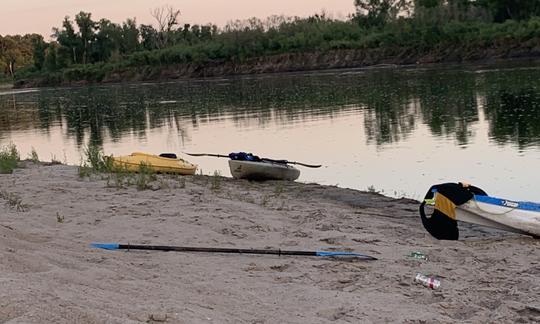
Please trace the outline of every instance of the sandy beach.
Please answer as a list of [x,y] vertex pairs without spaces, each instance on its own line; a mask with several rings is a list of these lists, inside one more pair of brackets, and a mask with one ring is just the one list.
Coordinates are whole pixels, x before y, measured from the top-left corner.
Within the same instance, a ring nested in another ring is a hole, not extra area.
[[[137,190],[136,185],[120,185],[107,174],[80,178],[77,166],[36,164],[26,161],[11,174],[0,174],[0,323],[457,323],[530,323],[540,320],[540,239],[460,224],[461,241],[437,241],[424,230],[419,219],[417,201],[391,198],[372,193],[321,185],[273,181],[259,183],[222,177],[196,176],[177,177],[161,175],[145,190]],[[185,246],[304,250],[331,250],[354,251],[378,257],[377,261],[317,257],[144,251],[107,251],[89,247],[90,242],[109,242]],[[416,272],[435,276],[441,280],[441,289],[433,290],[413,282]],[[412,250],[428,254],[428,261],[406,257]]]

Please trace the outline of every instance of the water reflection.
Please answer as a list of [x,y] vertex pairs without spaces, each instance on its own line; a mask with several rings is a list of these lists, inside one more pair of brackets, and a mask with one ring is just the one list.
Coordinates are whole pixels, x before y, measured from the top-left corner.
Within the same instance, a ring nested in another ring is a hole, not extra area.
[[[325,168],[314,170],[302,170],[301,180],[332,184],[361,189],[373,186],[391,195],[423,196],[425,190],[435,182],[469,180],[524,194],[515,198],[539,200],[535,192],[540,176],[526,173],[537,166],[540,159],[540,69],[533,68],[482,70],[462,66],[442,69],[352,70],[320,73],[268,75],[257,77],[183,81],[157,84],[129,84],[0,93],[0,146],[13,141],[21,151],[23,158],[34,147],[43,159],[53,155],[69,163],[78,164],[83,146],[91,142],[103,146],[106,153],[124,154],[139,150],[157,153],[166,152],[199,151],[226,153],[238,150],[250,150],[263,156],[324,164]],[[195,160],[208,175],[216,169],[227,175],[226,162],[207,160]]]
[[487,98],[486,107],[486,112],[490,121],[490,136],[494,138],[497,142],[503,144],[508,142],[517,144],[520,149],[524,148],[529,145],[538,143],[538,137],[540,133],[540,93],[536,90],[532,88],[525,88],[516,90],[500,90]]
[[418,92],[420,107],[423,120],[428,126],[431,132],[435,136],[454,136],[459,145],[465,145],[469,143],[471,134],[470,129],[472,124],[478,121],[478,107],[476,103],[476,97],[479,90],[475,85],[475,76],[463,71],[456,72],[439,73],[428,76],[422,79],[422,85]]
[[[77,145],[85,145],[86,135],[91,143],[102,144],[106,135],[116,142],[126,134],[134,134],[140,138],[145,138],[147,130],[167,126],[187,135],[182,127],[187,122],[193,127],[223,119],[231,119],[239,127],[265,128],[271,123],[287,125],[317,119],[332,119],[334,115],[348,110],[363,111],[365,133],[368,142],[378,145],[403,141],[422,123],[427,125],[433,137],[454,137],[459,145],[467,145],[472,139],[471,125],[478,122],[480,109],[484,109],[491,136],[499,143],[513,143],[519,146],[538,145],[540,136],[540,72],[536,70],[485,71],[481,73],[470,73],[466,70],[386,70],[351,73],[333,73],[297,75],[280,75],[232,79],[154,84],[55,89],[34,92],[0,95],[0,136],[5,138],[10,131],[37,129],[46,134],[52,126],[59,125],[65,128],[65,136],[76,140]],[[485,106],[479,107],[477,97],[484,97]]]

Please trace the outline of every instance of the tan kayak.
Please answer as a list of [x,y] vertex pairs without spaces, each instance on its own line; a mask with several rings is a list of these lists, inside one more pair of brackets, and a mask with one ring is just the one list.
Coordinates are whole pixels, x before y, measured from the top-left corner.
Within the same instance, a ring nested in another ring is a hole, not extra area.
[[228,160],[231,173],[234,178],[254,180],[282,180],[295,181],[299,176],[301,171],[296,168],[284,163],[278,163],[266,161],[259,162],[238,160]]
[[156,172],[161,173],[171,173],[185,175],[191,175],[195,174],[197,166],[180,158],[166,157],[155,155],[139,152],[135,152],[127,156],[111,157],[113,166],[126,169],[133,172],[138,172],[140,168],[141,164],[145,165]]

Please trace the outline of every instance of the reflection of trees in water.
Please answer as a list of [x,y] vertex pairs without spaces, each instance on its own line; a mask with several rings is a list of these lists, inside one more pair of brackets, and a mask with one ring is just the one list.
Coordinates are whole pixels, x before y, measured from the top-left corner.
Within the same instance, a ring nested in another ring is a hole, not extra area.
[[2,138],[3,132],[11,130],[14,122],[12,113],[16,110],[11,107],[16,103],[14,96],[0,96],[0,138]]
[[489,135],[500,143],[514,142],[521,148],[533,143],[537,143],[540,135],[540,94],[537,89],[529,88],[514,90],[501,90],[487,97],[485,110],[490,122],[490,126]]
[[16,94],[0,95],[0,138],[3,137],[4,133],[8,133],[15,130],[19,131],[23,131],[40,128],[40,120],[38,111],[35,109],[37,97],[33,94],[28,93],[24,97]]
[[273,75],[201,81],[194,80],[174,83],[121,85],[52,90],[16,95],[12,100],[5,96],[0,96],[0,130],[9,130],[15,127],[48,131],[52,125],[62,124],[68,137],[73,137],[79,145],[83,145],[86,138],[97,144],[102,144],[104,136],[109,135],[116,142],[128,133],[144,138],[149,129],[164,127],[177,133],[183,139],[190,139],[183,126],[190,125],[195,128],[202,124],[211,124],[217,121],[230,120],[238,127],[265,127],[272,123],[292,125],[316,119],[330,119],[353,111],[363,110],[364,124],[367,140],[377,145],[405,140],[423,122],[434,136],[454,137],[459,144],[467,144],[472,136],[471,125],[478,122],[478,109],[475,98],[479,95],[486,98],[486,116],[490,125],[490,134],[500,142],[514,141],[522,145],[539,142],[540,131],[539,102],[540,85],[538,75],[540,71],[494,71],[475,74],[460,70],[399,70],[351,71],[297,75]]
[[399,73],[388,72],[375,75],[373,78],[358,88],[359,98],[358,97],[359,104],[365,107],[364,118],[364,126],[367,138],[369,142],[373,142],[378,145],[386,143],[397,142],[404,139],[410,134],[415,127],[417,116],[416,106],[411,100],[414,87],[414,83],[410,83]]
[[421,80],[417,93],[421,108],[422,117],[424,122],[429,128],[433,135],[446,137],[454,135],[457,142],[461,145],[469,143],[471,135],[470,127],[472,123],[478,122],[478,108],[476,102],[476,91],[474,75],[460,71],[456,72],[447,71],[446,73],[437,73],[429,75]]
[[482,81],[486,99],[485,102],[485,111],[486,117],[489,122],[489,137],[502,144],[507,143],[515,143],[521,148],[531,145],[540,145],[540,69],[526,69],[524,70],[509,70],[486,74]]
[[140,132],[144,133],[146,129],[144,103],[135,92],[129,97],[129,101],[114,88],[103,88],[90,87],[83,88],[41,93],[38,107],[43,127],[50,124],[52,120],[60,120],[64,118],[67,136],[75,138],[78,145],[83,145],[87,135],[90,142],[99,145],[103,143],[104,132],[109,132],[112,140],[117,140],[127,131]]

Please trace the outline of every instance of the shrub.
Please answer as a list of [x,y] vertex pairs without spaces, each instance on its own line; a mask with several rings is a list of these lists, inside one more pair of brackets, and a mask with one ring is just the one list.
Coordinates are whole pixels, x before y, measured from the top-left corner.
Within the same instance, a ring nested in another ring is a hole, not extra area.
[[1,148],[0,149],[0,173],[4,174],[8,174],[12,173],[17,166],[20,157],[15,145],[14,144],[10,144]]

